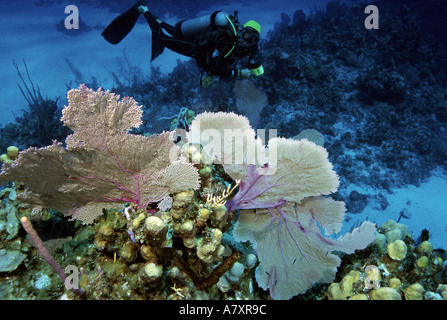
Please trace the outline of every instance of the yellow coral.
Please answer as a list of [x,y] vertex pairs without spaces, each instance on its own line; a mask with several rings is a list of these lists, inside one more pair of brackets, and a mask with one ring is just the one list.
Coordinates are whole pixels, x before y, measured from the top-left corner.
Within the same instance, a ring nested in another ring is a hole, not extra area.
[[427,253],[431,253],[433,250],[433,245],[428,241],[423,241],[417,248],[418,253],[423,254]]
[[360,273],[357,271],[350,271],[341,281],[340,283],[333,283],[329,286],[328,291],[328,296],[329,300],[345,300],[350,298],[353,294],[353,284],[358,281],[360,277]]
[[367,279],[371,282],[375,282],[379,283],[380,282],[382,278],[381,279],[381,274],[378,268],[372,268],[368,271],[366,271],[366,275]]
[[7,157],[8,155],[9,159],[14,160],[16,159],[19,153],[19,149],[15,146],[9,146],[7,149]]
[[411,233],[408,231],[408,227],[405,225],[400,223],[396,223],[396,222],[392,220],[388,220],[380,226],[380,229],[384,230],[383,232],[385,235],[388,242],[390,243],[396,240],[401,240],[405,238],[406,237],[411,237]]
[[191,190],[189,191],[183,191],[176,194],[173,198],[173,202],[172,207],[175,208],[179,208],[183,207],[190,202],[193,201],[194,193],[195,192]]
[[15,146],[9,146],[7,149],[7,153],[0,156],[0,161],[8,164],[12,164],[13,160],[15,160],[17,157],[19,153],[19,149]]
[[382,287],[384,288],[375,289],[370,292],[370,296],[372,300],[402,300],[401,296],[395,289],[387,287]]
[[12,163],[11,159],[9,158],[7,154],[2,154],[0,157],[0,161],[5,163],[10,164]]
[[210,216],[210,210],[206,208],[201,208],[199,211],[199,213],[196,219],[197,224],[199,227],[204,225]]
[[352,296],[350,300],[368,300],[368,296],[365,294],[357,294],[353,296]]
[[424,256],[423,256],[418,259],[417,258],[416,264],[419,268],[424,269],[426,269],[428,267],[429,261],[428,257]]
[[387,245],[387,252],[390,257],[394,260],[396,260],[400,261],[404,259],[407,253],[407,247],[403,240],[397,240]]
[[433,264],[436,266],[442,266],[443,262],[443,259],[440,257],[435,257],[433,260]]
[[206,263],[210,263],[214,261],[219,259],[223,254],[225,247],[221,245],[222,237],[222,232],[218,229],[212,229],[206,239],[201,239],[198,243],[197,251],[197,255],[199,259]]
[[407,288],[405,292],[405,299],[408,300],[423,300],[423,295],[425,290],[423,286],[422,285],[418,283],[414,283]]
[[398,289],[402,284],[402,283],[399,278],[394,277],[389,280],[389,286],[394,289]]

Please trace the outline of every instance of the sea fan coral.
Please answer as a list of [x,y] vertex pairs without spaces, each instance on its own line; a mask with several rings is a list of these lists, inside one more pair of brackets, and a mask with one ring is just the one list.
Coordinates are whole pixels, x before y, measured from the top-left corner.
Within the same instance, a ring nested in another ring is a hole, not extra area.
[[[369,222],[364,222],[361,226],[350,233],[337,239],[322,237],[316,216],[312,214],[312,208],[305,209],[292,203],[288,202],[284,206],[273,208],[253,210],[243,210],[237,223],[234,232],[235,239],[239,241],[248,241],[253,242],[260,264],[256,271],[256,279],[261,287],[269,291],[273,299],[289,299],[297,294],[306,292],[315,283],[327,283],[333,281],[341,259],[331,252],[336,251],[352,253],[357,249],[365,247],[374,240],[375,225]],[[318,202],[328,199],[313,199],[314,205],[321,206]]]
[[24,193],[17,198],[30,205],[52,208],[87,223],[92,223],[95,218],[102,214],[102,208],[112,208],[119,209],[123,203],[130,202],[144,209],[148,204],[159,201],[168,194],[191,188],[196,189],[201,185],[197,170],[192,164],[183,162],[174,157],[179,153],[178,147],[173,143],[173,133],[167,132],[147,137],[131,134],[127,131],[141,123],[141,109],[132,98],[125,98],[120,102],[118,96],[102,90],[94,91],[82,85],[80,89],[68,91],[69,106],[64,109],[62,120],[75,132],[66,139],[67,149],[57,142],[45,148],[30,148],[22,152],[12,166],[5,166],[0,176],[1,180],[22,182],[26,188]]
[[188,134],[188,142],[203,145],[203,152],[207,155],[202,159],[209,159],[213,162],[223,164],[227,172],[230,173],[234,180],[246,178],[245,165],[247,164],[262,165],[267,162],[264,143],[256,134],[255,130],[251,127],[247,118],[243,116],[233,113],[219,112],[215,113],[205,112],[196,116],[191,125]]
[[[267,163],[267,164],[260,168],[250,164],[246,165],[246,169],[247,177],[241,181],[239,193],[226,205],[230,212],[239,209],[252,209],[259,208],[276,207],[282,204],[286,201],[293,201],[298,203],[305,198],[309,196],[313,196],[326,195],[336,191],[339,183],[337,174],[332,170],[332,165],[328,160],[326,150],[307,140],[301,140],[297,141],[292,139],[274,138],[269,141],[269,152],[275,150],[276,156],[277,166],[273,167]],[[232,171],[227,171],[232,177]]]
[[[228,212],[240,210],[240,217],[234,229],[234,238],[239,241],[252,241],[261,263],[256,272],[256,278],[261,287],[269,290],[273,299],[288,299],[307,290],[316,282],[332,282],[340,260],[332,251],[352,252],[356,249],[364,248],[374,240],[375,225],[367,221],[352,232],[336,240],[322,236],[320,227],[325,229],[328,234],[340,232],[345,211],[344,203],[324,197],[336,191],[339,184],[338,177],[328,159],[327,150],[305,139],[297,141],[292,139],[274,138],[269,140],[268,149],[259,144],[260,152],[248,155],[248,144],[256,145],[259,141],[251,128],[247,126],[247,121],[244,117],[221,113],[207,114],[197,116],[190,127],[194,130],[190,136],[203,138],[202,131],[214,129],[212,142],[204,141],[211,146],[208,157],[220,160],[226,171],[234,180],[241,179],[238,192],[226,205]],[[227,151],[243,153],[240,163],[221,161],[228,157]],[[246,145],[238,146],[234,137],[233,129],[238,129],[245,139]]]
[[312,286],[314,282],[329,282],[333,280],[340,260],[332,251],[351,253],[356,249],[364,248],[374,240],[375,226],[367,221],[350,234],[336,240],[322,237],[319,225],[329,234],[340,232],[345,211],[344,203],[322,196],[335,192],[338,186],[338,178],[327,158],[326,149],[306,140],[297,140],[276,138],[269,141],[269,149],[275,146],[277,155],[277,166],[272,174],[268,174],[268,163],[260,169],[253,165],[247,165],[247,176],[240,184],[240,189],[237,195],[227,203],[228,212],[241,209],[240,217],[233,232],[236,240],[253,242],[261,264],[256,271],[256,278],[261,287],[269,290],[273,299],[289,299],[296,294],[303,293]]

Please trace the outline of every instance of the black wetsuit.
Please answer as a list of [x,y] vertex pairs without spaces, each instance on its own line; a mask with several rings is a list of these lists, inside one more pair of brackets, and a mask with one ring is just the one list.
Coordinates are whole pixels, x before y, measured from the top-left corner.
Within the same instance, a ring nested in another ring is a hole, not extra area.
[[[160,22],[148,11],[143,14],[153,32],[153,36],[158,36],[158,40],[163,48],[165,47],[177,53],[187,56],[195,58],[199,66],[206,71],[208,75],[212,75],[224,77],[230,77],[236,74],[235,72],[234,65],[241,57],[237,57],[237,49],[235,48],[236,36],[234,35],[230,25],[223,27],[210,27],[208,32],[220,33],[220,41],[212,43],[203,50],[198,51],[196,46],[201,37],[206,37],[206,32],[193,38],[184,38],[180,30],[180,22],[176,26],[172,26],[164,22]],[[154,40],[153,43],[153,51],[151,61],[155,59],[161,52],[154,51]],[[164,32],[165,30],[169,35]]]
[[[218,26],[212,23],[210,27],[206,31],[191,38],[186,38],[182,35],[180,22],[173,26],[159,20],[148,11],[143,14],[146,19],[152,31],[152,61],[162,53],[165,47],[175,52],[186,56],[195,58],[200,68],[208,73],[206,75],[225,77],[238,76],[238,70],[234,68],[238,60],[248,56],[250,61],[255,56],[257,49],[257,44],[249,48],[240,44],[234,30],[234,25]],[[141,13],[137,10],[143,2],[139,1],[131,8],[113,20],[105,29],[102,34],[107,41],[113,44],[119,43],[132,29]],[[211,16],[211,22],[216,15],[219,11],[215,11]]]

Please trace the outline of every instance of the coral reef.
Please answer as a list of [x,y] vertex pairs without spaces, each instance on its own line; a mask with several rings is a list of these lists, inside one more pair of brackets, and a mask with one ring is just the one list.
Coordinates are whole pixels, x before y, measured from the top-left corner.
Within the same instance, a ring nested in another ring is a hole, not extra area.
[[[85,260],[79,273],[81,288],[68,287],[64,270],[46,248],[26,216],[21,217],[23,226],[44,258],[60,276],[67,288],[89,298],[122,298],[126,287],[127,298],[166,298],[166,285],[172,286],[177,298],[205,290],[210,294],[214,288],[225,294],[238,287],[246,272],[241,257],[250,271],[260,261],[255,273],[257,282],[275,299],[288,299],[307,290],[313,281],[328,282],[340,260],[331,251],[351,252],[372,242],[375,226],[367,221],[353,232],[333,241],[320,237],[316,220],[330,233],[340,232],[344,212],[343,203],[322,197],[335,191],[338,185],[338,179],[329,162],[324,148],[306,140],[271,138],[268,151],[260,139],[256,138],[247,118],[231,113],[204,113],[194,117],[186,141],[181,148],[173,143],[171,133],[143,137],[126,133],[130,128],[141,124],[141,111],[132,98],[122,99],[100,89],[96,92],[83,86],[68,93],[69,104],[63,111],[62,121],[74,131],[66,140],[66,148],[55,142],[51,147],[25,149],[12,164],[5,164],[0,176],[3,181],[20,181],[24,186],[16,198],[25,207],[58,209],[72,219],[94,225],[95,234],[93,242],[97,252],[93,269]],[[248,240],[253,241],[258,260],[249,251],[244,255],[224,242],[224,233],[230,228],[239,209],[240,217],[234,231],[236,241]],[[112,296],[104,296],[107,279],[113,279],[122,289],[113,291]],[[187,275],[171,285],[164,275],[173,271]],[[228,130],[238,133],[242,131],[245,142],[234,144],[228,136]],[[257,210],[255,215],[264,219],[253,224],[247,223],[255,219],[252,210]],[[211,132],[214,138],[211,143],[202,138]],[[276,226],[283,235],[275,242]],[[256,153],[249,152],[246,146],[257,146]],[[308,278],[296,277],[298,272],[308,273]],[[231,153],[243,160],[234,162]],[[300,180],[302,185],[289,188]],[[282,261],[282,266],[271,263],[275,261]],[[285,248],[284,243],[293,243]]]
[[[367,185],[382,189],[409,183],[417,184],[430,174],[431,170],[439,165],[445,167],[445,144],[437,139],[444,134],[445,127],[442,121],[445,108],[441,106],[446,92],[445,81],[446,70],[444,42],[433,36],[432,30],[427,31],[426,16],[420,12],[430,11],[433,19],[442,18],[442,13],[433,14],[433,8],[439,8],[439,1],[431,1],[421,8],[416,2],[410,1],[401,6],[381,0],[375,4],[381,8],[380,21],[389,32],[370,32],[363,27],[363,3],[344,3],[333,1],[328,3],[326,9],[316,9],[306,16],[300,15],[304,25],[298,33],[296,25],[281,23],[263,45],[262,54],[267,76],[257,79],[257,84],[268,93],[269,103],[263,110],[262,122],[267,129],[271,123],[286,137],[293,136],[307,128],[317,129],[326,137],[325,146],[328,150],[341,181],[340,194],[350,210],[354,208],[343,189],[351,183]],[[366,176],[359,177],[358,172],[369,172]],[[348,154],[355,150],[355,159]],[[281,16],[283,22],[291,20]],[[292,11],[284,13],[291,15]]]
[[418,243],[411,235],[405,225],[389,220],[379,227],[375,241],[364,252],[354,256],[348,256],[344,258],[343,266],[336,275],[339,280],[329,285],[326,292],[322,297],[332,300],[440,300],[445,299],[445,280],[438,276],[446,270],[443,264],[442,251],[433,249],[432,244],[427,240]]

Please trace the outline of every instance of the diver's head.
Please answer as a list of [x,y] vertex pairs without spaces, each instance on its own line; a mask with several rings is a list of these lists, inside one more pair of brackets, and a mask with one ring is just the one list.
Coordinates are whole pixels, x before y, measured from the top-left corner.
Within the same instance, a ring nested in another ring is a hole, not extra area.
[[255,43],[257,44],[259,40],[261,29],[261,27],[259,23],[253,20],[248,20],[243,26],[241,32],[242,38],[249,43]]
[[239,51],[243,52],[246,54],[251,54],[256,52],[260,36],[261,27],[259,23],[253,20],[248,20],[238,32],[238,47]]

